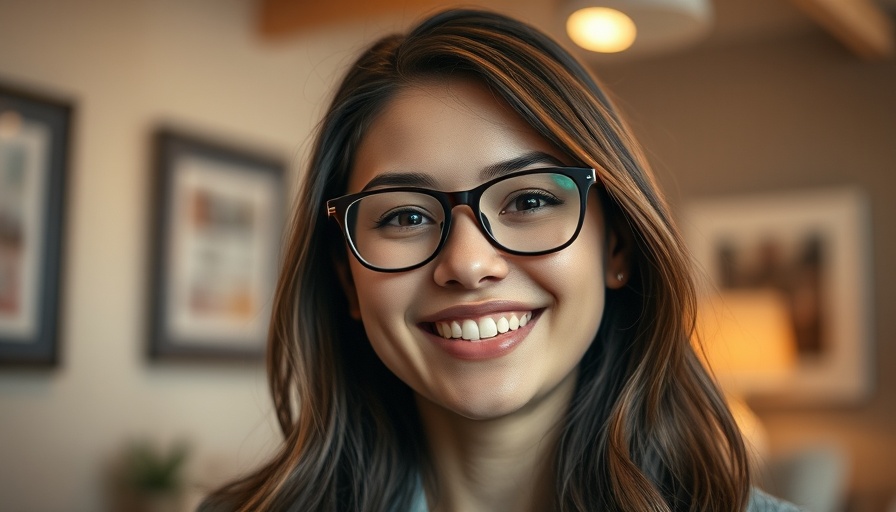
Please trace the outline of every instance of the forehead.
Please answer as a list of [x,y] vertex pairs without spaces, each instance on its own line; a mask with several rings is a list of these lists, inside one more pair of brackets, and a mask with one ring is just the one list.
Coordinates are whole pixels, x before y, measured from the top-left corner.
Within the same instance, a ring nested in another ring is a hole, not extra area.
[[562,153],[533,129],[501,99],[480,82],[469,78],[451,78],[446,80],[432,80],[416,83],[403,89],[392,98],[370,125],[359,146],[349,180],[349,193],[359,191],[374,177],[383,173],[420,173],[430,175],[441,190],[454,190],[478,185],[480,171],[492,164],[535,151],[548,153],[563,161]]

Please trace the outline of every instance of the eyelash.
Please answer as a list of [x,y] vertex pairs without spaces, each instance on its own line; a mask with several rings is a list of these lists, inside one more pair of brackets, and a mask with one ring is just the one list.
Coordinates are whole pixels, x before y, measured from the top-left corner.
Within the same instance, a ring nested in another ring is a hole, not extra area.
[[[375,221],[375,227],[379,229],[388,226],[392,220],[403,214],[418,214],[422,217],[431,221],[432,221],[432,218],[421,211],[422,210],[411,208],[401,208],[403,209],[392,210],[386,213]],[[408,227],[399,225],[398,227]]]
[[[537,207],[560,205],[564,202],[554,195],[542,190],[529,190],[525,191],[517,191],[507,202],[508,206],[521,198],[529,196],[535,197],[549,204]],[[501,214],[507,213],[507,207],[501,209]],[[510,213],[521,213],[529,210],[519,210]]]

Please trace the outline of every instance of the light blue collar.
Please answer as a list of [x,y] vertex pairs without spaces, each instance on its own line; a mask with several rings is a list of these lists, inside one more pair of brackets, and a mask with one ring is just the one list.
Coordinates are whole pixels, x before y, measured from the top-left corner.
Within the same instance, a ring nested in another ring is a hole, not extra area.
[[[757,489],[753,489],[748,507],[746,512],[799,512],[799,509],[788,503],[777,500]],[[414,499],[408,512],[429,512],[426,496],[423,488],[421,479],[418,477],[416,484],[416,490]]]
[[424,491],[421,478],[419,476],[416,480],[416,488],[415,495],[411,507],[408,512],[429,512],[425,491]]

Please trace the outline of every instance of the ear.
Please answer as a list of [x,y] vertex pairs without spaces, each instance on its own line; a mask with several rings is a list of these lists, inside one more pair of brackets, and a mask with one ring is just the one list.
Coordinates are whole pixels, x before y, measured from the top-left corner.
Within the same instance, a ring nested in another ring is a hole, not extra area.
[[606,222],[606,226],[605,279],[606,286],[611,289],[619,289],[625,286],[630,278],[633,267],[632,262],[632,254],[634,241],[630,227],[624,218],[611,219]]
[[343,260],[336,260],[335,265],[337,275],[348,302],[349,312],[352,318],[359,321],[361,320],[360,308],[356,290],[348,263]]

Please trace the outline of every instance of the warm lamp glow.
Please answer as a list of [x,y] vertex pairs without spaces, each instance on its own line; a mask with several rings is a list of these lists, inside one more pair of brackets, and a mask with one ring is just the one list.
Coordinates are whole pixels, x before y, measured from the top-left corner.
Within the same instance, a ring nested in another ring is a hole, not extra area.
[[566,26],[569,37],[578,45],[590,51],[606,53],[614,53],[622,51],[630,47],[635,41],[637,32],[635,25],[631,18],[625,14],[615,9],[596,7],[590,7],[575,11],[569,16]]
[[771,288],[726,290],[713,299],[700,302],[697,329],[698,354],[705,356],[705,361],[713,370],[725,392],[729,407],[745,439],[753,467],[761,468],[769,453],[767,432],[759,419],[741,398],[744,392],[771,389],[792,373],[797,363],[796,339],[788,304],[782,292]]
[[750,290],[724,291],[717,300],[702,304],[698,324],[698,333],[707,362],[719,378],[723,386],[733,386],[735,391],[744,385],[754,389],[763,387],[786,377],[796,367],[797,357],[795,336],[786,301],[782,293],[772,289],[748,289]]
[[770,454],[770,444],[767,430],[758,417],[743,400],[731,394],[726,394],[726,400],[730,411],[745,441],[752,468],[761,468]]

